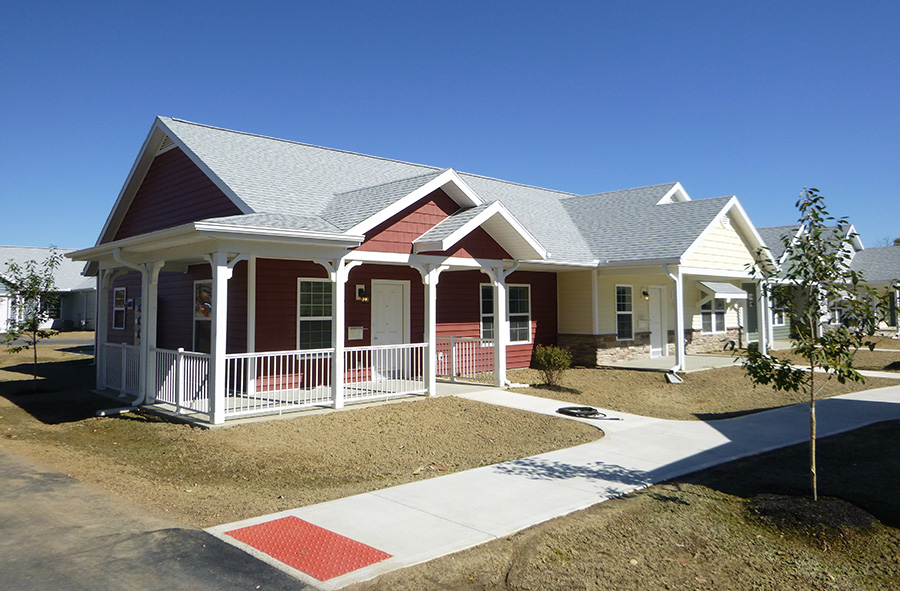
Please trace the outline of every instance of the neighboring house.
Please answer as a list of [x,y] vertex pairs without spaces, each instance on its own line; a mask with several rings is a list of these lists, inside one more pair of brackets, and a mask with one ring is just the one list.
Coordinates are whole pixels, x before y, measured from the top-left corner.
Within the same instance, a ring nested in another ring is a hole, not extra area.
[[888,297],[889,307],[887,318],[881,323],[881,328],[888,329],[895,329],[898,337],[900,337],[900,322],[898,322],[898,310],[900,310],[900,244],[895,246],[877,247],[860,250],[855,255],[851,264],[851,269],[862,273],[867,284]]
[[[889,317],[881,322],[881,328],[897,328],[898,293],[900,274],[900,246],[894,246],[865,249],[859,236],[852,224],[844,224],[831,227],[827,230],[845,240],[846,258],[849,262],[850,269],[861,273],[867,285],[889,301]],[[785,238],[791,243],[804,235],[806,229],[800,225],[783,226],[759,228],[759,232],[779,266],[779,273],[770,279],[777,282],[785,282],[785,274],[789,271],[791,263],[785,251]],[[772,335],[771,339],[786,339],[790,337],[790,310],[771,308],[770,312]],[[822,308],[821,327],[840,324],[842,311],[841,302],[829,302]]]
[[[59,299],[50,311],[51,318],[40,327],[45,329],[50,328],[58,330],[93,330],[95,322],[96,298],[96,282],[91,278],[82,276],[83,265],[64,257],[54,273],[54,281]],[[4,246],[0,246],[0,332],[6,332],[10,322],[18,313],[15,298],[15,287],[7,273],[8,263],[14,262],[21,266],[32,259],[40,264],[47,259],[50,253],[51,248]],[[75,251],[71,249],[55,249],[64,255]]]
[[235,416],[415,393],[435,393],[437,377],[487,380],[496,385],[506,384],[506,368],[528,367],[535,344],[558,344],[571,348],[581,362],[594,364],[622,358],[672,357],[671,369],[683,369],[685,353],[718,350],[766,336],[764,306],[757,306],[758,284],[749,277],[748,265],[774,270],[772,259],[755,254],[764,244],[735,196],[692,201],[679,183],[584,196],[537,188],[479,176],[220,129],[169,118],[157,118],[95,246],[69,255],[87,263],[86,274],[98,277],[99,285],[98,386],[137,395],[136,402],[167,402],[182,411],[205,414],[213,424]]

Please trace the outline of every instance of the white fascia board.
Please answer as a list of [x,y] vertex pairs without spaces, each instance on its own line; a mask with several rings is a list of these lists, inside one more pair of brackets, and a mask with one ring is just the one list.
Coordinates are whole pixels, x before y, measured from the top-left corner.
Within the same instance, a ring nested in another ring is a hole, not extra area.
[[693,267],[686,267],[681,267],[683,275],[701,276],[713,278],[741,279],[748,281],[757,281],[760,279],[754,277],[747,272],[711,268]]
[[95,261],[110,256],[114,249],[119,248],[123,250],[151,246],[155,248],[164,248],[173,244],[211,238],[216,239],[238,239],[244,241],[281,239],[304,240],[312,244],[338,245],[342,247],[353,248],[362,243],[364,237],[333,233],[279,229],[223,224],[212,222],[192,222],[182,225],[103,244],[90,248],[66,253],[66,257],[74,260]]
[[496,260],[476,259],[465,257],[449,257],[429,255],[425,255],[353,250],[346,257],[346,261],[357,261],[365,263],[374,263],[400,265],[426,264],[477,269],[484,267],[496,267],[502,265],[504,261]]
[[118,215],[121,206],[130,204],[138,188],[150,166],[157,150],[162,143],[166,133],[159,129],[160,119],[156,118],[127,176],[124,184],[94,245],[99,246],[106,237],[114,222],[118,225],[124,217],[125,211]]
[[475,192],[452,168],[448,168],[438,176],[348,230],[347,234],[364,234],[438,189],[443,189],[461,208],[474,207],[484,203],[483,199],[479,196]]
[[[495,201],[477,215],[442,240],[428,241],[413,241],[414,253],[433,251],[446,251],[466,236],[470,234],[475,228],[483,226],[486,222],[496,216],[502,218],[522,239],[534,255],[528,259],[538,259],[542,260],[547,258],[546,250],[538,242],[512,215],[499,201]],[[492,238],[497,239],[493,234]]]
[[168,127],[162,119],[157,118],[157,124],[162,129],[175,145],[179,147],[200,170],[228,197],[243,214],[255,213],[218,175],[214,173],[198,155],[190,149],[180,137]]
[[777,264],[768,250],[764,250],[764,258],[761,262],[757,257],[757,251],[764,246],[763,239],[754,226],[736,196],[732,196],[729,200],[715,216],[707,226],[680,257],[686,260],[704,241],[723,217],[734,214],[733,221],[745,244],[749,242],[750,253],[754,260],[766,266],[770,272],[774,273],[777,268]]
[[[657,205],[664,203],[675,202],[682,202],[691,201],[691,199],[683,187],[680,182],[676,182],[674,186],[657,202]],[[682,198],[676,199],[676,195]]]

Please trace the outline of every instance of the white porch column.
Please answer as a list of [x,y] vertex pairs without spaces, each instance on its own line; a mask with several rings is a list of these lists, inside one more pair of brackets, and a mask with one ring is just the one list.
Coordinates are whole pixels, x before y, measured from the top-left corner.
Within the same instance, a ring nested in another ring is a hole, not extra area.
[[428,396],[434,396],[436,392],[437,352],[436,321],[436,311],[437,289],[440,274],[447,267],[437,266],[431,266],[420,269],[425,290],[425,336],[426,347],[424,365],[424,371],[425,383]]
[[[600,335],[599,290],[599,280],[600,270],[596,269],[591,272],[591,286],[592,308],[592,334],[596,335]],[[664,349],[666,357],[668,354],[667,342],[668,338],[668,328],[665,327]]]
[[684,281],[681,268],[677,268],[674,274],[668,270],[668,267],[664,265],[664,270],[674,282],[675,308],[676,317],[675,346],[676,362],[671,371],[683,371],[685,368],[685,325],[684,302]]
[[334,350],[332,364],[332,378],[333,406],[336,410],[344,407],[344,365],[346,304],[345,299],[346,285],[350,270],[362,262],[352,262],[347,264],[343,258],[336,261],[317,261],[329,270],[329,276],[332,282],[332,303],[333,307],[332,330],[332,342]]
[[507,303],[506,276],[502,267],[492,270],[494,327],[494,379],[496,387],[504,387],[506,380],[506,348],[509,338],[509,321],[507,315]]
[[142,300],[142,333],[141,346],[145,361],[146,373],[143,373],[144,403],[153,404],[156,400],[156,355],[155,351],[157,344],[158,294],[158,278],[165,261],[157,261],[146,265],[147,271],[142,274],[142,297],[143,299],[143,282],[147,281],[147,290],[146,299]]
[[894,318],[896,326],[897,338],[900,339],[900,289],[895,288],[893,292],[894,304]]
[[96,387],[101,390],[105,388],[106,349],[105,344],[108,338],[109,314],[108,290],[111,283],[112,270],[100,269],[97,278],[97,304],[95,316],[95,344],[94,353],[95,357]]
[[769,316],[768,312],[769,308],[769,299],[763,282],[757,282],[757,300],[758,348],[760,353],[764,354],[768,354],[769,338]]
[[226,376],[225,365],[227,317],[227,296],[228,280],[232,277],[233,268],[228,266],[227,254],[223,252],[217,252],[208,257],[212,270],[212,304],[209,373],[209,384],[208,389],[210,400],[210,419],[213,424],[223,424],[225,417],[225,380]]

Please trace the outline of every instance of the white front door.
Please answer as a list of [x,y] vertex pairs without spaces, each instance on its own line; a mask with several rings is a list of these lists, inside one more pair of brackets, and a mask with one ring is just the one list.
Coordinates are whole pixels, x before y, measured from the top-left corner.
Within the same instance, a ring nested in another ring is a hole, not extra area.
[[[409,342],[409,282],[403,281],[373,280],[371,304],[372,312],[371,345],[376,346],[397,345]],[[400,377],[407,362],[404,353],[395,349],[373,351],[373,369],[379,377]]]
[[408,282],[373,280],[371,304],[372,312],[371,345],[384,345],[401,344],[407,341],[408,328],[406,324],[408,305],[408,298],[406,294],[408,290]]
[[667,356],[665,311],[664,307],[664,288],[652,286],[648,288],[649,296],[650,349],[651,358]]

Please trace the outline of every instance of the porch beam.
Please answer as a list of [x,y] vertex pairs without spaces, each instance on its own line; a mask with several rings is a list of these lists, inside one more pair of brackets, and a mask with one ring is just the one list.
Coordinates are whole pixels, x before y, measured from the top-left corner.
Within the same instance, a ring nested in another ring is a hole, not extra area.
[[212,269],[212,304],[209,372],[210,422],[214,424],[223,424],[225,419],[225,380],[226,376],[225,365],[227,322],[227,301],[228,281],[232,275],[234,269],[228,266],[227,253],[219,251],[207,257]]

